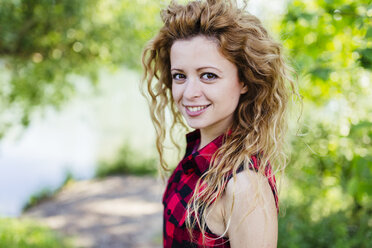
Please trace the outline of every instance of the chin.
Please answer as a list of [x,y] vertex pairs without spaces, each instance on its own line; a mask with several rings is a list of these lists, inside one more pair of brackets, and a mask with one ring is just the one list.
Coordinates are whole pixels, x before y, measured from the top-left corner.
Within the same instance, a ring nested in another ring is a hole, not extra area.
[[205,127],[204,125],[199,124],[191,122],[187,122],[187,125],[192,128],[195,129],[201,129]]

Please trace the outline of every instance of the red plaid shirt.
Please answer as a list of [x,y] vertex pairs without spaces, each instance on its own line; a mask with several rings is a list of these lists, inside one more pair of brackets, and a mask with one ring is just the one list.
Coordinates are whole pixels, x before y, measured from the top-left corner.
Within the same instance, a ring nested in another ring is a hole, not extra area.
[[[198,151],[196,150],[200,143],[200,131],[196,130],[186,135],[187,145],[185,157],[180,162],[172,174],[168,181],[167,187],[163,196],[164,213],[163,217],[163,243],[165,248],[198,247],[231,247],[227,238],[216,235],[206,228],[205,233],[206,237],[203,245],[203,240],[202,233],[198,225],[195,225],[192,240],[185,224],[187,204],[193,194],[197,181],[209,168],[211,157],[222,144],[224,135],[220,136]],[[278,208],[278,200],[276,192],[275,179],[271,172],[271,168],[268,166],[265,172],[274,195],[276,204]],[[255,170],[259,167],[256,157],[252,156],[252,163]],[[241,167],[238,171],[239,172],[245,168]]]

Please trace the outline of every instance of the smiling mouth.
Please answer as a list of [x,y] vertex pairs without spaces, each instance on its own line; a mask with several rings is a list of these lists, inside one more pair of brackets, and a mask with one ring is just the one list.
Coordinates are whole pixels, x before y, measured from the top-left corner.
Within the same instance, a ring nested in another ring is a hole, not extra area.
[[203,106],[185,106],[188,111],[193,112],[197,112],[202,110],[208,107],[209,106],[211,105],[205,105]]
[[205,109],[206,109],[212,104],[207,104],[209,105],[192,106],[188,106],[184,105],[185,109],[186,109],[186,113],[190,116],[197,116],[203,113]]

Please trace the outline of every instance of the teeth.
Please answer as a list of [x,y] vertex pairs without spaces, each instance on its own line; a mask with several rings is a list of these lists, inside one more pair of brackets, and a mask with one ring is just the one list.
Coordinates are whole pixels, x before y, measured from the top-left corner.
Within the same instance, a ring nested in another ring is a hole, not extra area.
[[200,111],[201,110],[206,108],[208,106],[198,106],[194,107],[187,107],[188,110],[192,112]]

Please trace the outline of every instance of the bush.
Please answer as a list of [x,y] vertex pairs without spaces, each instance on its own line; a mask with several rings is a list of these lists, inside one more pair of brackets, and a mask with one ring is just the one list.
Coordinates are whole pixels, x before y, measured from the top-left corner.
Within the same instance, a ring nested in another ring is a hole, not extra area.
[[114,161],[110,162],[104,161],[100,162],[100,163],[96,170],[96,177],[103,177],[113,175],[123,175],[127,174],[142,175],[152,175],[156,174],[157,170],[156,165],[156,160],[153,158],[145,158],[140,154],[132,149],[131,149],[129,145],[124,145],[119,151]]
[[316,221],[312,220],[311,212],[308,206],[290,206],[286,208],[286,215],[279,218],[279,234],[278,247],[293,248],[301,247],[302,248],[308,248],[312,247],[321,248],[363,248],[372,247],[372,227],[371,229],[372,220],[371,213],[361,212],[356,216],[352,216],[351,211],[339,211],[331,214]]
[[64,187],[75,180],[73,175],[72,173],[68,171],[65,176],[65,178],[61,186],[60,186],[56,189],[44,188],[38,192],[37,192],[31,196],[30,197],[23,207],[22,211],[24,212],[25,211],[37,205],[41,204],[41,203],[50,199]]
[[13,247],[22,248],[68,248],[72,247],[72,240],[64,238],[55,232],[46,227],[45,227],[30,220],[24,220],[8,218],[0,218],[0,248],[9,248]]

